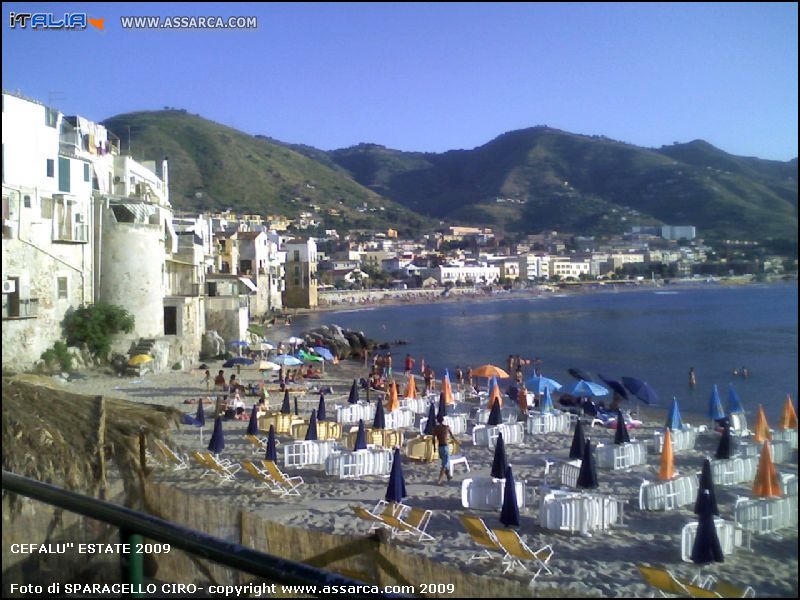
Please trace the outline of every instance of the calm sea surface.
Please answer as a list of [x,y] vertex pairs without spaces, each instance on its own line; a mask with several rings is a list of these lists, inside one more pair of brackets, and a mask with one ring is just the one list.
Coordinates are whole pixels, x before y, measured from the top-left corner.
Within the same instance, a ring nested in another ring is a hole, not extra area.
[[[534,298],[381,307],[315,314],[297,318],[296,325],[301,328],[332,323],[360,331],[380,341],[408,340],[408,345],[392,347],[395,369],[400,371],[407,351],[417,360],[417,373],[420,357],[432,364],[438,379],[445,368],[492,363],[504,368],[509,354],[541,358],[541,373],[567,385],[575,382],[566,369],[579,368],[588,371],[597,382],[597,373],[616,379],[624,375],[644,379],[657,391],[665,408],[677,396],[683,412],[705,413],[713,383],[718,384],[721,398],[726,405],[728,384],[732,382],[748,414],[754,414],[760,402],[764,405],[770,424],[774,426],[788,392],[796,402],[798,385],[798,291],[796,284],[729,286],[709,284],[686,288],[592,293],[563,296],[550,295]],[[698,387],[692,392],[688,386],[688,368],[695,367]],[[733,368],[748,367],[749,379],[733,375]]]

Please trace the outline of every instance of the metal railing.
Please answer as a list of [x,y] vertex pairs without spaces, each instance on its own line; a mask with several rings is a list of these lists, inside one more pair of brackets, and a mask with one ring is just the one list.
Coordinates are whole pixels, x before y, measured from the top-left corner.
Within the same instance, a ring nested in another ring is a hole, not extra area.
[[[355,590],[363,590],[370,585],[308,565],[267,554],[199,532],[129,508],[66,490],[3,470],[2,475],[2,489],[115,526],[120,529],[121,542],[133,545],[142,542],[143,537],[165,543],[198,556],[278,584],[330,586],[346,586]],[[134,590],[143,588],[143,554],[120,554],[123,576]],[[364,591],[350,597],[371,598],[394,598],[403,596],[392,594],[368,594]],[[143,596],[134,592],[133,597]]]

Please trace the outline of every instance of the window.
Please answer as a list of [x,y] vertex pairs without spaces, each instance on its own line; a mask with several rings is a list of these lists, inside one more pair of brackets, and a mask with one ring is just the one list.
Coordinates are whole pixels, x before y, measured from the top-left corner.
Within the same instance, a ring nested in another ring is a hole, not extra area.
[[83,167],[84,175],[84,181],[89,183],[90,179],[90,166],[88,163],[84,163]]
[[296,277],[300,275],[300,268],[299,266],[295,266],[294,269],[294,274]]
[[66,192],[70,192],[70,159],[63,157],[59,157],[59,191]]
[[57,277],[57,300],[64,300],[68,299],[68,277]]
[[58,111],[51,108],[45,107],[45,121],[47,126],[55,128],[57,125],[58,115]]
[[299,286],[300,284],[300,280],[297,278],[294,279],[294,284],[295,286]]
[[25,208],[31,208],[31,198],[29,195],[25,195],[23,199],[23,203]]
[[177,335],[177,307],[164,306],[164,335]]
[[53,159],[47,159],[46,162],[46,176],[51,178],[55,176],[55,164]]
[[293,253],[293,261],[298,262],[300,261],[300,252],[299,250],[295,250]]

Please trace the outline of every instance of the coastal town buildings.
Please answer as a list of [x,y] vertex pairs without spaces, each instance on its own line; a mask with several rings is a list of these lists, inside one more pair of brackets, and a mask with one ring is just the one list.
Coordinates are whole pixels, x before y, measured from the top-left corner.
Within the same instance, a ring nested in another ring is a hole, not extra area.
[[318,305],[317,247],[314,238],[303,239],[299,238],[288,240],[284,245],[286,256],[285,270],[286,274],[286,283],[284,295],[284,305],[288,308],[314,308]]

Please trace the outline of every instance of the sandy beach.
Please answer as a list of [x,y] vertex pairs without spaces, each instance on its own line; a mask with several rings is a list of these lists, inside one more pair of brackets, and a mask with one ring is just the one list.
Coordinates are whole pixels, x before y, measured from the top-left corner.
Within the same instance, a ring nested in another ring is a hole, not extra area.
[[[537,586],[552,586],[581,596],[628,597],[651,595],[654,590],[641,579],[635,564],[664,565],[678,576],[690,578],[699,571],[695,565],[681,561],[680,532],[684,524],[697,521],[690,505],[678,511],[646,512],[638,509],[638,493],[642,479],[657,480],[659,455],[649,454],[648,464],[618,471],[598,469],[599,491],[625,500],[624,526],[586,536],[545,530],[538,525],[538,509],[529,506],[521,511],[520,535],[533,550],[550,543],[556,553],[550,563],[553,574],[540,576]],[[387,478],[381,476],[345,481],[326,475],[322,467],[286,470],[291,474],[303,476],[302,497],[282,500],[254,490],[248,477],[240,471],[235,481],[219,486],[209,478],[201,479],[195,469],[176,472],[159,469],[154,476],[181,489],[231,501],[272,521],[332,533],[353,533],[354,528],[366,534],[370,527],[353,519],[349,506],[355,504],[370,508],[385,495]],[[459,523],[458,515],[467,512],[461,505],[461,481],[466,477],[489,477],[493,450],[474,446],[469,436],[461,434],[462,451],[472,468],[468,475],[459,467],[452,482],[436,485],[439,463],[418,463],[404,458],[403,467],[408,494],[407,505],[434,510],[428,530],[439,542],[433,544],[393,541],[408,550],[465,570],[502,577],[500,562],[467,561],[478,549]],[[752,536],[752,550],[739,548],[722,563],[705,567],[703,571],[738,586],[752,585],[759,597],[796,597],[798,590],[797,527],[776,534]],[[202,371],[174,371],[132,379],[91,373],[64,386],[72,392],[123,398],[138,402],[171,406],[193,415],[197,406],[183,401],[207,396]],[[507,445],[506,451],[516,479],[536,488],[544,483],[544,458],[567,458],[572,434],[552,433],[525,437],[524,445]],[[360,365],[350,362],[327,366],[324,380],[311,384],[307,394],[299,396],[300,415],[306,417],[317,404],[319,385],[332,386],[335,393],[326,395],[329,412],[335,403],[345,404],[352,378],[364,374]],[[244,436],[248,421],[229,420],[224,422],[225,446],[223,457],[234,461],[253,458],[253,453]],[[709,432],[700,436],[695,450],[676,453],[675,466],[681,474],[700,470],[703,458],[714,453],[719,435]],[[182,425],[172,437],[181,451],[204,450],[212,430],[206,425],[201,446],[199,428]],[[732,522],[736,496],[751,496],[748,484],[716,488],[721,517]],[[652,439],[654,429],[663,427],[663,414],[654,411],[643,416],[644,426],[631,431],[636,440]],[[586,427],[586,434],[595,442],[612,443],[614,430],[601,427]],[[475,511],[491,527],[501,527],[498,511]],[[258,379],[258,371],[243,369],[239,378],[246,383]],[[283,396],[275,391],[270,396],[270,408],[278,409]],[[516,571],[507,575],[527,584],[530,577]],[[779,471],[797,473],[797,465],[779,465]],[[220,362],[206,362],[213,375],[222,367]],[[279,465],[284,464],[279,446]],[[280,436],[284,444],[291,438]],[[245,399],[252,407],[253,398]]]

